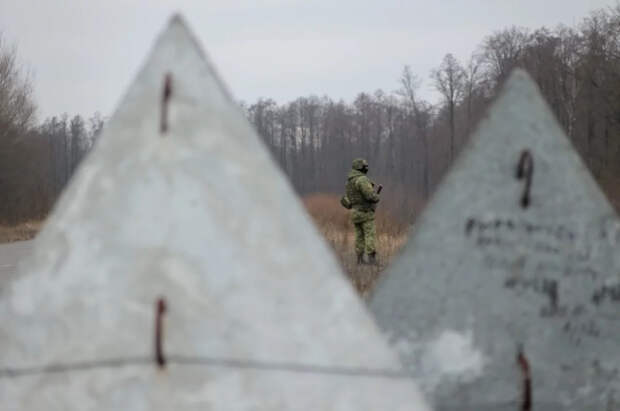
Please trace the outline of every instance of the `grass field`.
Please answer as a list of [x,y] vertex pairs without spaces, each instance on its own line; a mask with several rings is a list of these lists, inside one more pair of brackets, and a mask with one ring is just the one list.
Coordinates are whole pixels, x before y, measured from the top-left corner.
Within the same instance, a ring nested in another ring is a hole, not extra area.
[[404,225],[395,223],[396,220],[387,213],[379,208],[376,215],[377,237],[377,253],[379,257],[379,265],[375,266],[363,265],[357,265],[354,249],[354,230],[349,218],[349,212],[340,205],[338,196],[323,194],[314,194],[303,198],[304,205],[320,230],[337,255],[344,270],[362,297],[367,298],[372,290],[377,280],[393,258],[405,243],[407,238],[408,227]]

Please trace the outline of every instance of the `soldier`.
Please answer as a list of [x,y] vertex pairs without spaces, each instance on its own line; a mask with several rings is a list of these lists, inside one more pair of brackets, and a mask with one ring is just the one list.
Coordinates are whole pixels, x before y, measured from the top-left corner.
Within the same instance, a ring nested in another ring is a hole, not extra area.
[[376,206],[380,199],[378,194],[374,190],[374,184],[366,175],[368,172],[368,164],[366,160],[357,157],[352,164],[352,170],[349,172],[346,185],[346,193],[341,202],[347,208],[352,209],[351,216],[351,220],[354,224],[356,237],[355,248],[358,264],[364,263],[364,251],[368,256],[368,262],[376,265],[375,233],[375,226],[374,217]]

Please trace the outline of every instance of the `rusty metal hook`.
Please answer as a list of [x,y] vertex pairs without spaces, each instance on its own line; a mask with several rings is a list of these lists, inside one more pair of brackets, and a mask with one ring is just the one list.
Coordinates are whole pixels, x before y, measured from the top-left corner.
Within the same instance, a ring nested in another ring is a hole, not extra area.
[[156,303],[155,330],[155,358],[156,362],[161,369],[166,366],[166,360],[163,351],[163,316],[167,309],[166,301],[163,297],[159,297]]
[[519,181],[525,179],[525,184],[521,198],[520,203],[522,208],[526,208],[530,205],[531,191],[532,180],[534,171],[534,164],[533,157],[531,153],[528,149],[524,149],[521,153],[518,164],[517,163],[516,177]]
[[521,411],[532,411],[532,389],[530,369],[529,361],[528,360],[524,353],[522,344],[521,346],[520,344],[517,350],[517,355],[516,359],[522,373],[523,383],[522,392],[522,396]]
[[163,134],[168,131],[168,111],[169,101],[171,97],[172,93],[172,75],[169,73],[167,73],[164,79],[164,83],[162,95],[161,105],[160,132]]

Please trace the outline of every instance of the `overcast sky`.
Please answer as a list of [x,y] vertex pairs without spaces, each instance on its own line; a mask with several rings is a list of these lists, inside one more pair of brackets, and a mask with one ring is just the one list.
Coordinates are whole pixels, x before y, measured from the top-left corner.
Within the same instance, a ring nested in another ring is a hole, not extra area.
[[444,54],[450,52],[465,61],[485,36],[496,30],[512,25],[534,28],[576,24],[592,10],[616,4],[614,0],[314,0],[142,0],[0,0],[0,30],[7,41],[17,45],[21,62],[33,72],[36,99],[40,106],[39,118],[61,113],[90,115],[96,111],[109,115],[141,65],[154,39],[174,11],[182,12],[236,98],[251,102],[260,97],[271,97],[280,102],[286,102],[300,96],[315,94],[350,100],[359,92],[380,89],[391,91],[398,87],[398,76],[406,63],[424,80],[421,92],[428,98],[434,98],[428,78],[430,70],[439,64]]

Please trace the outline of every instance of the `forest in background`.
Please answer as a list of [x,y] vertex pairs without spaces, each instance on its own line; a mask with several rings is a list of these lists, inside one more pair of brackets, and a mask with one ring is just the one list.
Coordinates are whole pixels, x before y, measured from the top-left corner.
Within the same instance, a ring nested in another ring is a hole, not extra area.
[[[404,224],[411,223],[454,159],[509,73],[517,66],[526,69],[536,81],[570,139],[615,206],[620,205],[620,165],[617,160],[620,155],[620,7],[595,11],[573,27],[562,26],[534,30],[512,27],[493,33],[483,39],[467,61],[460,61],[448,53],[431,73],[421,77],[406,66],[392,91],[362,92],[351,102],[316,96],[302,97],[285,104],[279,104],[271,99],[261,99],[251,104],[241,103],[242,108],[299,194],[303,196],[316,192],[341,193],[352,158],[362,156],[370,162],[372,177],[385,186],[383,206],[394,219]],[[31,82],[18,66],[16,49],[3,44],[0,37],[0,224],[12,224],[45,217],[81,160],[94,143],[104,126],[104,120],[99,114],[87,119],[77,116],[60,115],[37,122]],[[432,85],[443,98],[434,104],[419,97],[419,90],[423,82]]]
[[[351,158],[365,156],[370,162],[371,174],[385,186],[384,196],[394,217],[410,222],[437,185],[503,83],[514,68],[521,67],[528,71],[537,83],[560,123],[587,165],[615,205],[620,205],[620,190],[615,188],[620,182],[620,28],[620,6],[610,9],[595,11],[574,27],[560,26],[554,29],[541,28],[533,31],[512,27],[494,33],[485,38],[466,62],[460,62],[451,53],[424,79],[405,67],[394,92],[378,90],[373,93],[360,93],[352,103],[334,101],[328,97],[304,97],[283,105],[264,99],[245,107],[248,116],[302,196],[314,192],[341,192]],[[437,105],[419,98],[418,91],[423,81],[430,82],[443,98]]]

